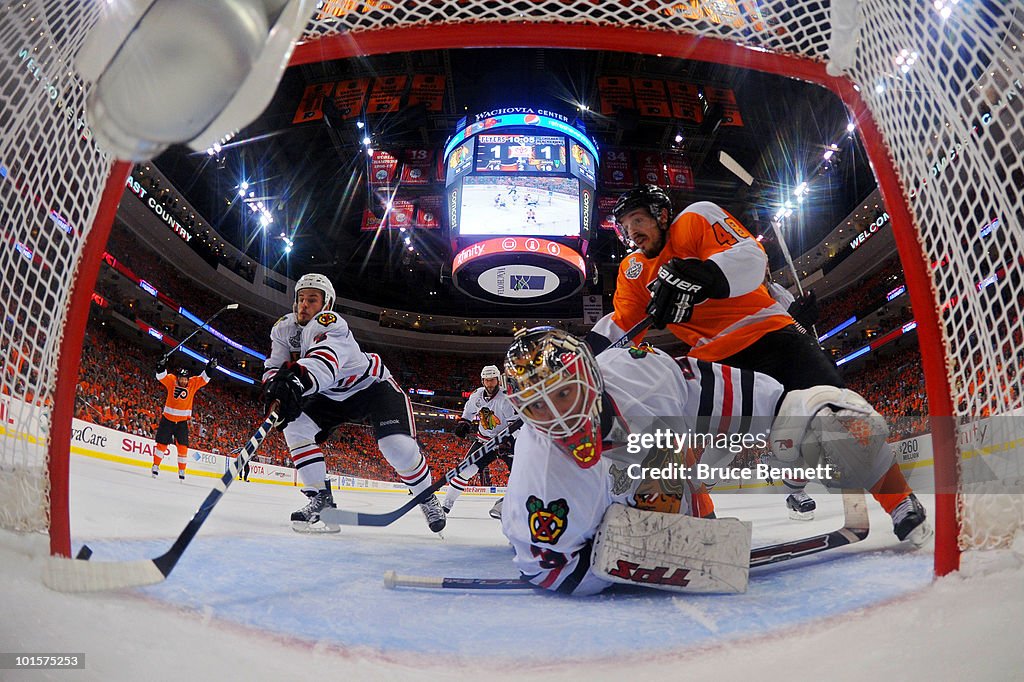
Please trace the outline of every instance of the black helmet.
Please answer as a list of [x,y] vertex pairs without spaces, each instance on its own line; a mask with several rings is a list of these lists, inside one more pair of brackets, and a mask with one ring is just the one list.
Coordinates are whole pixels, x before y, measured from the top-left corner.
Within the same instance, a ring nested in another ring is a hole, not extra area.
[[616,231],[621,241],[629,247],[633,246],[621,226],[621,220],[624,215],[638,208],[644,208],[656,219],[660,218],[661,209],[667,209],[670,220],[672,216],[672,207],[671,200],[666,192],[661,187],[651,184],[644,184],[636,187],[620,195],[612,211]]
[[177,376],[185,378],[189,378],[191,374],[189,369],[185,367],[181,367],[176,372]]

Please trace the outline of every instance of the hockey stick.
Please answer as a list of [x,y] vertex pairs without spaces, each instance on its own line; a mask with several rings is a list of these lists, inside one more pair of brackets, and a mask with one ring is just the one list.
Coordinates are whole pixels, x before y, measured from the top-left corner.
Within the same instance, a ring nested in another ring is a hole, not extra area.
[[[391,512],[379,513],[354,512],[342,509],[327,507],[320,512],[320,518],[325,524],[386,527],[419,505],[423,503],[469,467],[475,465],[481,468],[496,458],[500,442],[520,428],[522,422],[518,420],[496,434],[475,451],[469,453],[461,462],[426,489],[415,495],[403,505]],[[653,318],[648,315],[608,348],[617,348],[626,346],[635,335],[647,329],[653,323]]]
[[380,513],[372,513],[354,512],[336,508],[325,508],[320,513],[321,520],[327,524],[365,526],[387,526],[399,519],[412,509],[426,501],[444,486],[472,465],[482,467],[495,459],[499,449],[500,442],[519,429],[523,423],[517,420],[499,432],[476,450],[469,453],[462,461],[427,488],[415,495],[400,507],[390,512]]
[[209,493],[169,550],[163,554],[153,559],[122,562],[89,562],[92,551],[87,545],[83,545],[76,558],[49,557],[43,572],[43,583],[53,590],[64,592],[79,592],[98,591],[156,584],[167,578],[209,515],[236,477],[239,471],[261,445],[278,420],[276,410],[270,413],[246,444],[237,458],[233,460],[217,486]]
[[235,303],[231,303],[222,308],[215,313],[200,326],[198,327],[182,341],[177,344],[174,348],[163,355],[162,360],[166,362],[170,357],[175,352],[200,331],[208,326],[222,313],[228,310],[233,310],[238,308],[239,304]]
[[[752,549],[749,567],[753,568],[787,561],[858,542],[866,538],[869,532],[869,521],[864,492],[860,490],[843,490],[844,525],[837,530],[810,537]],[[436,589],[490,590],[497,589],[541,589],[527,581],[518,579],[437,577],[397,575],[393,570],[384,574],[384,583],[386,588],[405,587]]]
[[844,526],[836,530],[800,540],[786,542],[754,549],[751,553],[751,568],[772,564],[859,542],[867,537],[869,532],[869,521],[864,491],[843,489]]

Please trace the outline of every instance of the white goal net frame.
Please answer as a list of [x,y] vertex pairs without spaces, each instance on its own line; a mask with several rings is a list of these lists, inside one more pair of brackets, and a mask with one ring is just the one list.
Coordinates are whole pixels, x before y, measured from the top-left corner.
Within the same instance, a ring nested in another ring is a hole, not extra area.
[[[486,47],[539,47],[623,51],[718,63],[804,80],[830,89],[845,103],[868,152],[892,224],[913,307],[927,388],[936,475],[936,574],[957,570],[961,549],[1006,545],[1021,526],[1020,459],[1015,448],[1023,433],[1014,421],[1022,416],[1021,324],[1024,221],[1020,188],[1024,186],[1024,7],[1019,2],[939,0],[909,3],[898,0],[694,0],[667,2],[614,0],[328,0],[321,3],[292,59],[292,65],[393,52]],[[73,57],[105,4],[26,0],[0,9],[0,213],[4,369],[0,381],[0,528],[49,532],[52,555],[69,556],[68,463],[78,366],[90,301],[103,250],[130,165],[110,159],[96,149],[84,119],[84,102],[91,86],[74,72]],[[975,444],[965,434],[980,418],[1001,419],[1001,441]],[[996,238],[984,241],[978,231],[996,219]],[[916,54],[912,69],[898,58]]]

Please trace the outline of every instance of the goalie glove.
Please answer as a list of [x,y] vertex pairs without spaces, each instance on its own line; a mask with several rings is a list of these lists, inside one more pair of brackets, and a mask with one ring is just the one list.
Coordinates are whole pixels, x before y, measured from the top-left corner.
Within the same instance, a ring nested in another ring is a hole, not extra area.
[[658,269],[657,278],[647,286],[653,294],[646,311],[653,319],[652,328],[657,329],[664,329],[667,324],[683,324],[690,320],[694,306],[699,304],[710,298],[727,298],[729,294],[729,283],[721,269],[713,261],[704,261],[694,258],[681,259],[673,258]]
[[456,437],[463,439],[469,437],[473,429],[474,424],[468,420],[460,419],[456,424],[454,429]]
[[313,386],[313,381],[304,367],[297,363],[288,363],[280,369],[277,373],[265,386],[263,397],[265,415],[269,415],[275,402],[278,402],[277,411],[278,417],[277,428],[282,429],[301,414],[304,394]]

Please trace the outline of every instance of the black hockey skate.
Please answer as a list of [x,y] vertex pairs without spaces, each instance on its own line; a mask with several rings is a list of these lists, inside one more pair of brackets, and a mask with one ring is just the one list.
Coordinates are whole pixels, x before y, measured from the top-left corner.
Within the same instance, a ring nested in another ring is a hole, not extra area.
[[435,533],[441,533],[444,529],[446,525],[446,514],[440,503],[432,494],[426,502],[419,505],[426,519],[429,529]]
[[153,478],[157,478],[159,474],[159,466],[154,464],[151,469],[151,473]]
[[900,541],[907,541],[917,547],[922,546],[932,536],[933,532],[930,526],[926,521],[926,511],[913,493],[912,493],[893,510],[891,516],[894,526],[894,533]]
[[816,502],[805,491],[801,490],[789,495],[786,499],[786,504],[789,511],[789,515],[791,519],[805,521],[813,520],[816,507]]
[[305,533],[333,533],[340,532],[340,526],[335,524],[328,524],[320,520],[320,512],[327,507],[336,508],[330,488],[329,487],[319,490],[302,490],[309,499],[307,505],[291,514],[292,527],[296,532]]

